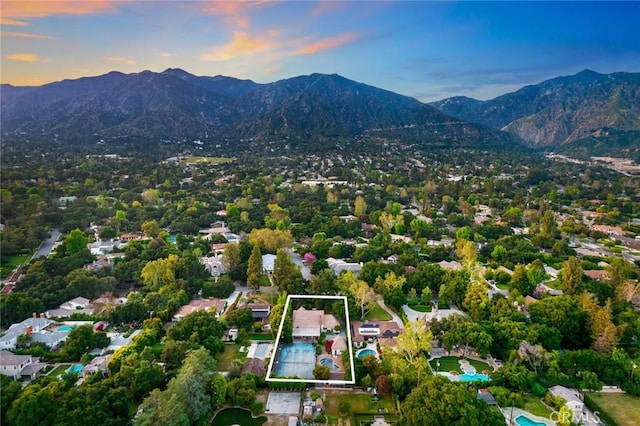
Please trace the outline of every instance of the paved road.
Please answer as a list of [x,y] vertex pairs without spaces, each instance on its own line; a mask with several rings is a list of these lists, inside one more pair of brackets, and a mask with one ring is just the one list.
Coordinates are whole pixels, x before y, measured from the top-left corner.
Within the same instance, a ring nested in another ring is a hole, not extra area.
[[51,232],[51,236],[47,240],[43,241],[37,250],[32,259],[35,259],[41,257],[46,257],[50,254],[54,247],[54,246],[60,235],[60,231],[59,228],[53,228]]
[[286,251],[289,255],[294,264],[298,265],[301,271],[303,278],[308,281],[311,281],[312,277],[312,275],[308,267],[305,265],[300,257],[294,250],[290,249],[286,249]]

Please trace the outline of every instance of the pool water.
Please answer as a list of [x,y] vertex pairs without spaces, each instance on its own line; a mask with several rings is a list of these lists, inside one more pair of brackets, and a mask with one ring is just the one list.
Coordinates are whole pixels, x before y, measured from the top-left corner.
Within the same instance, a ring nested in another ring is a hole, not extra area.
[[267,350],[270,344],[268,343],[259,343],[256,348],[255,353],[255,357],[259,358],[263,358],[266,356]]
[[66,371],[67,374],[74,374],[79,375],[81,372],[83,368],[83,365],[81,364],[74,364],[73,366],[69,367]]
[[70,326],[62,326],[57,329],[57,331],[62,332],[67,332],[72,330],[76,327]]
[[281,377],[287,377],[296,376],[300,378],[313,378],[313,370],[316,364],[316,349],[314,344],[310,343],[293,343],[291,344],[284,344],[277,352],[276,356],[275,375]]
[[481,381],[488,381],[491,379],[485,374],[474,373],[472,374],[466,373],[461,375],[457,376],[460,382]]
[[521,416],[516,417],[515,421],[518,426],[546,426],[546,424],[542,422],[538,422],[530,419],[523,415],[519,415]]
[[362,349],[357,355],[358,358],[363,358],[368,355],[372,355],[374,356],[377,354],[376,351],[375,351],[371,349]]
[[324,358],[319,361],[321,365],[328,367],[329,367],[330,370],[339,370],[340,367],[339,366],[335,364],[333,360],[329,358]]

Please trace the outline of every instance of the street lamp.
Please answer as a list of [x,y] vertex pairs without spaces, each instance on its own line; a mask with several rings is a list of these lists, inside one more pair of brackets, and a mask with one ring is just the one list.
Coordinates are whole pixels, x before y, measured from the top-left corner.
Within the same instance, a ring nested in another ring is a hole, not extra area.
[[438,359],[436,362],[436,374],[438,374],[440,365],[440,361]]

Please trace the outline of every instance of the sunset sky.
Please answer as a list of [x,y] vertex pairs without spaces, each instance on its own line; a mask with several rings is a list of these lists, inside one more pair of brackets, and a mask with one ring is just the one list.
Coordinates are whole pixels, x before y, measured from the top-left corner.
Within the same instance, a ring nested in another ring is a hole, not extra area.
[[180,68],[197,75],[225,75],[266,83],[314,72],[335,73],[354,80],[427,101],[458,95],[487,99],[556,76],[573,74],[587,68],[604,73],[619,71],[640,72],[640,2],[511,2],[347,1],[259,1],[255,2],[86,0],[82,1],[1,1],[1,82],[17,85],[39,85],[55,81],[102,74],[114,70],[129,73]]

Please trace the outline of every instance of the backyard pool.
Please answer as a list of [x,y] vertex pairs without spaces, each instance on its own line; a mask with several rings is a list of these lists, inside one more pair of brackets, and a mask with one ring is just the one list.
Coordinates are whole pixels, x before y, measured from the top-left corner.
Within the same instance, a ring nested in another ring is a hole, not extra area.
[[62,332],[68,332],[74,329],[76,327],[72,326],[62,326],[57,329],[57,331]]
[[258,358],[265,358],[268,349],[270,345],[270,343],[259,343],[256,348],[254,356]]
[[275,365],[275,376],[284,377],[296,376],[300,378],[313,378],[313,370],[316,364],[316,349],[314,344],[310,343],[294,343],[290,344],[284,344],[277,350]]
[[74,364],[65,371],[67,374],[71,374],[80,375],[81,372],[83,368],[83,365],[81,364]]
[[489,376],[485,374],[473,373],[465,372],[464,374],[456,376],[458,377],[458,381],[462,382],[479,381],[488,381],[490,380]]
[[546,426],[546,424],[542,422],[538,422],[530,419],[526,416],[525,415],[521,415],[517,417],[516,416],[515,421],[518,426]]
[[340,368],[339,366],[334,363],[333,359],[328,358],[324,358],[319,361],[319,363],[322,365],[327,367],[331,370],[339,370]]
[[377,352],[371,349],[364,349],[359,352],[358,351],[357,357],[361,359],[368,355],[371,355],[376,356],[377,354]]

